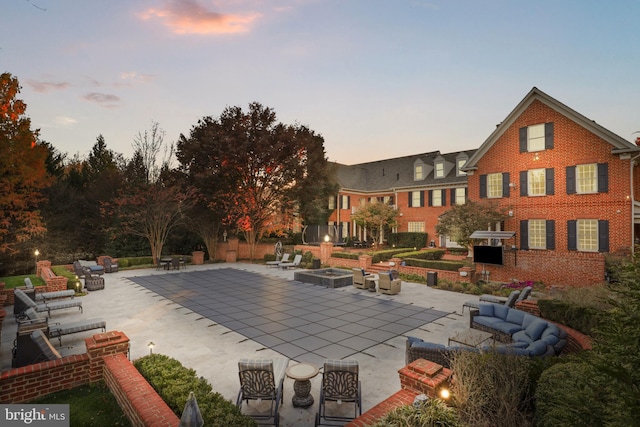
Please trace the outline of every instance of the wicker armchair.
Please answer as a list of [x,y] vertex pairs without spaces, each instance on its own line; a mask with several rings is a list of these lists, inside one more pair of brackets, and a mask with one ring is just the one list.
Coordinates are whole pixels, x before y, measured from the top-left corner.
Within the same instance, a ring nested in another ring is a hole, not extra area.
[[94,276],[89,272],[85,272],[84,276],[85,282],[85,289],[89,291],[102,290],[105,286],[105,281],[103,277],[99,276]]
[[352,268],[353,274],[353,286],[359,289],[365,289],[367,285],[366,284],[366,279],[365,281],[366,276],[370,275],[370,273],[365,272],[364,269],[360,268]]
[[104,267],[106,273],[111,273],[118,272],[119,270],[118,263],[113,260],[112,258],[108,257],[104,257],[103,261]]
[[418,359],[425,359],[436,363],[446,368],[450,368],[450,360],[454,351],[455,351],[441,344],[426,342],[418,338],[408,337],[406,341],[405,365],[407,365]]
[[379,282],[378,291],[384,294],[393,295],[399,293],[401,289],[401,279],[399,278],[399,274],[397,270],[392,270],[389,272],[384,272],[379,274]]

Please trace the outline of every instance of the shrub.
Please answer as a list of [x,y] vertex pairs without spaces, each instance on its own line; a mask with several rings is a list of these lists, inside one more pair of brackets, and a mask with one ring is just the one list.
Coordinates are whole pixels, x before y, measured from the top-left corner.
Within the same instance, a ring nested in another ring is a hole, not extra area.
[[491,352],[483,353],[478,353],[467,351],[461,351],[452,356],[451,367],[455,375],[455,380],[452,385],[452,390],[455,404],[458,409],[461,420],[464,424],[476,427],[493,426],[531,426],[533,418],[531,405],[529,366],[529,359],[521,356]]
[[395,245],[396,247],[411,248],[421,248],[426,246],[428,237],[427,233],[409,232],[403,232],[399,233],[391,233],[388,237],[388,241],[387,239],[389,245]]
[[558,427],[582,425],[587,426],[606,425],[602,416],[604,412],[601,390],[602,376],[597,370],[587,363],[577,361],[577,362],[556,364],[543,372],[538,382],[535,394],[536,404],[536,413],[537,425],[548,427]]
[[455,248],[451,247],[453,248],[448,248],[448,250],[451,254],[460,255],[467,255],[468,253],[468,248]]
[[426,284],[426,276],[411,273],[411,274],[400,273],[400,276],[403,281]]
[[158,354],[154,354],[135,360],[134,365],[172,410],[180,418],[190,392],[193,391],[206,426],[218,427],[235,426],[256,426],[255,421],[242,413],[233,403],[227,400],[219,393],[213,391],[211,385],[203,378],[198,378],[194,370],[182,366],[180,362],[167,356]]
[[407,252],[407,248],[394,248],[375,252],[372,256],[372,263],[376,263],[383,262],[387,261],[401,253]]
[[549,320],[565,325],[587,335],[592,336],[594,331],[598,324],[598,320],[603,312],[595,308],[582,305],[578,305],[574,303],[552,299],[539,299],[538,306],[542,317]]
[[417,251],[405,252],[397,254],[396,257],[403,258],[423,259],[428,260],[441,260],[445,253],[445,250],[437,249],[428,249],[430,250]]
[[352,259],[357,260],[359,256],[360,255],[356,253],[344,252],[332,252],[331,257],[337,258],[348,259]]
[[407,427],[455,427],[461,425],[457,414],[454,408],[448,407],[441,399],[427,399],[417,408],[412,405],[405,405],[393,409],[383,417],[369,427],[377,427],[400,426]]
[[429,260],[410,258],[403,259],[406,265],[411,266],[420,267],[429,269],[433,269],[451,271],[457,271],[465,265],[461,262],[457,261],[435,260]]

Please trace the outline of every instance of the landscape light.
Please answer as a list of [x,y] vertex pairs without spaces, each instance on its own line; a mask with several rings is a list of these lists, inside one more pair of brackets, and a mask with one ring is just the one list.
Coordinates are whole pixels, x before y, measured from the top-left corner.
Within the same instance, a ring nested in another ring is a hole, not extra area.
[[155,345],[153,341],[149,342],[148,346],[150,351],[150,355],[152,355],[153,351],[153,349]]

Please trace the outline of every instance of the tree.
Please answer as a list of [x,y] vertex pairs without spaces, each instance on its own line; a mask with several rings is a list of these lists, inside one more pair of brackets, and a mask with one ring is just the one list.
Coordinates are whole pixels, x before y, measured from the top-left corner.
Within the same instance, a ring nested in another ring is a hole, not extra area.
[[497,204],[490,202],[480,202],[468,201],[464,204],[454,206],[440,217],[440,221],[436,226],[436,231],[439,235],[448,236],[462,246],[470,248],[476,241],[470,237],[474,231],[483,230],[488,230],[497,223],[503,221],[508,217],[506,208],[500,208]]
[[397,220],[398,212],[392,205],[385,203],[370,203],[360,208],[356,213],[351,216],[352,220],[358,224],[368,228],[373,236],[377,235],[377,240],[381,245],[384,241],[384,230],[394,226]]
[[253,102],[246,113],[239,107],[227,107],[219,118],[205,117],[191,130],[190,138],[181,135],[177,148],[177,157],[186,181],[199,191],[201,202],[209,209],[218,211],[209,219],[236,228],[243,233],[250,246],[250,257],[254,256],[255,246],[274,218],[286,212],[292,212],[298,205],[302,188],[312,192],[310,185],[318,183],[322,187],[323,178],[318,173],[323,167],[310,167],[311,157],[315,161],[326,161],[323,156],[322,139],[304,126],[278,124],[274,110]]
[[137,147],[132,160],[125,165],[126,177],[119,195],[109,203],[105,203],[102,210],[104,218],[113,218],[111,232],[114,237],[120,234],[130,235],[145,238],[149,243],[154,263],[158,262],[162,254],[162,250],[172,230],[182,222],[184,213],[192,204],[192,194],[183,191],[175,181],[174,175],[169,171],[170,158],[165,158],[159,166],[157,162],[157,155],[164,146],[164,132],[157,123],[153,123],[151,132],[139,133],[133,147]]
[[31,130],[31,123],[29,118],[25,116],[26,104],[16,97],[20,90],[18,79],[6,72],[0,75],[0,253],[7,254],[14,252],[18,243],[23,243],[46,231],[38,208],[42,198],[42,190],[48,185],[45,163],[48,153],[47,147],[38,142],[38,131]]

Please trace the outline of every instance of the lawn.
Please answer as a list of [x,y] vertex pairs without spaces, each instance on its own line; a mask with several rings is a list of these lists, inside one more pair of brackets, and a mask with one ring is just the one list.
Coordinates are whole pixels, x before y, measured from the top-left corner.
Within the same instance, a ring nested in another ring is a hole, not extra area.
[[66,390],[51,394],[30,403],[35,404],[70,404],[70,425],[75,427],[92,426],[102,427],[105,426],[121,426],[128,427],[132,425],[124,414],[110,391],[102,381],[96,384],[80,386],[70,390]]

